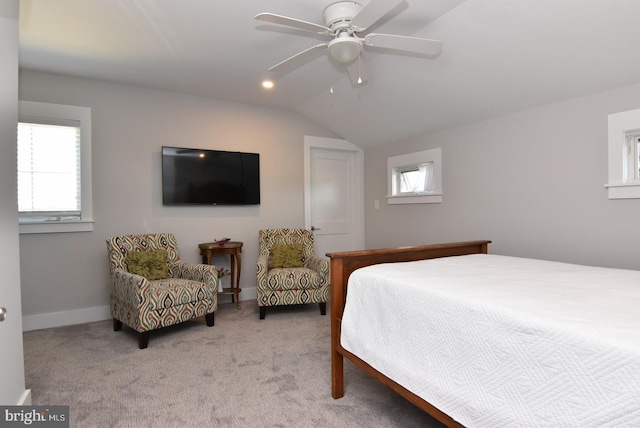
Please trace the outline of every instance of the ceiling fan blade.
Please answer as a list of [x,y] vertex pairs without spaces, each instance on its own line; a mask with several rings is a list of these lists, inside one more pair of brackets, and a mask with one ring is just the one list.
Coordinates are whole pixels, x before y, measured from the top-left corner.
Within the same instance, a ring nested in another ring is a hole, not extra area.
[[368,46],[420,54],[434,56],[438,55],[442,49],[442,42],[438,40],[427,39],[421,38],[395,35],[371,33],[363,38],[364,43]]
[[357,60],[347,65],[347,71],[353,86],[361,86],[367,82],[367,76],[364,69],[364,65],[362,60],[362,56],[360,55]]
[[297,19],[270,13],[261,13],[255,16],[255,19],[271,23],[288,26],[320,34],[330,34],[331,30],[327,27],[317,24]]
[[326,51],[327,43],[322,43],[309,48],[293,56],[288,58],[273,66],[269,68],[269,71],[276,73],[284,73],[290,70],[298,67],[314,58],[322,51]]
[[358,32],[365,30],[387,14],[405,0],[370,0],[352,19],[351,24],[354,29]]

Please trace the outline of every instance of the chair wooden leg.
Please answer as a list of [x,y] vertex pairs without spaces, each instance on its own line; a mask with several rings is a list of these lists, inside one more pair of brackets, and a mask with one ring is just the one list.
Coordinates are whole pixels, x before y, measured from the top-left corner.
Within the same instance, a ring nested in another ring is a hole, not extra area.
[[122,328],[122,322],[114,318],[113,319],[113,330],[116,331],[120,331]]
[[146,349],[148,345],[149,337],[149,331],[147,331],[139,333],[139,349]]
[[206,323],[208,327],[214,326],[214,314],[213,312],[205,315]]
[[319,303],[321,315],[326,315],[326,302],[321,302]]
[[262,319],[260,320],[265,319],[266,313],[266,307],[264,306],[260,306],[259,309],[259,318]]

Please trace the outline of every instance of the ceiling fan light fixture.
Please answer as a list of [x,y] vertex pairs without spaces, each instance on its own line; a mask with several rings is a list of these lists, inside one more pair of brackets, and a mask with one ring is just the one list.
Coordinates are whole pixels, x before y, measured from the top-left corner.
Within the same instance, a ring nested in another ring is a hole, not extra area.
[[362,44],[360,40],[352,36],[345,37],[339,37],[334,39],[328,43],[327,48],[332,58],[341,63],[350,63],[356,60],[360,54],[362,49]]

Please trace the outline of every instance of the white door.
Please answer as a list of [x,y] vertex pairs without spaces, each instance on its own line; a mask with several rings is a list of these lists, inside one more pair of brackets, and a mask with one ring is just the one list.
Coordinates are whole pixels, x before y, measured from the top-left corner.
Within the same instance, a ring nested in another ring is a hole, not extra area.
[[361,149],[344,140],[315,137],[305,137],[305,227],[314,230],[315,246],[316,253],[322,256],[330,252],[364,249],[364,216],[363,201],[364,197],[363,180],[363,153]]
[[0,64],[0,270],[1,274],[0,295],[0,370],[0,404],[7,405],[30,404],[30,397],[25,388],[20,285],[19,244],[16,189],[16,150],[18,95],[18,0],[0,1],[0,50],[2,57]]

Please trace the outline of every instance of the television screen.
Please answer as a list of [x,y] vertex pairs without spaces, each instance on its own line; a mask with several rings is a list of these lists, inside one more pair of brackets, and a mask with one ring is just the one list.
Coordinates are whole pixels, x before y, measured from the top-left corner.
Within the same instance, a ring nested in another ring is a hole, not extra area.
[[163,205],[193,204],[198,205],[255,205],[260,203],[260,187],[259,154],[213,150],[196,149],[162,146],[162,179]]

